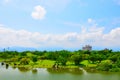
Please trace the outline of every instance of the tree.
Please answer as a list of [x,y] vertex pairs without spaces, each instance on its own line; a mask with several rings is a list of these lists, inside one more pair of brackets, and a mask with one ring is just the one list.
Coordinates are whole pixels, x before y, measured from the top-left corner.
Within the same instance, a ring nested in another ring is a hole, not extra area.
[[89,54],[92,53],[88,50],[85,50],[84,53],[85,54]]
[[101,61],[105,59],[105,56],[101,54],[96,54],[97,60],[97,62],[98,60],[100,64],[101,62]]
[[97,61],[97,57],[96,52],[92,52],[89,57],[89,63],[91,60],[93,64],[94,63]]
[[83,57],[78,54],[75,54],[71,56],[72,61],[76,64],[74,65],[79,65],[79,64],[83,59],[81,58]]
[[29,64],[30,60],[29,58],[23,58],[20,60],[20,64],[26,65]]
[[10,61],[15,62],[17,62],[19,58],[17,57],[13,57],[13,59],[12,57]]
[[61,65],[66,65],[67,60],[68,59],[61,56],[59,56],[57,60],[57,62],[63,64]]
[[52,60],[57,60],[57,59],[59,56],[59,54],[55,52],[50,51],[52,52],[47,52],[45,55],[46,58]]
[[22,52],[21,51],[20,56],[27,56],[26,52]]
[[108,59],[112,60],[114,63],[118,60],[118,55],[116,54],[117,55],[113,55],[108,58]]
[[32,56],[32,60],[34,63],[37,62],[38,58],[37,60],[37,56]]
[[116,63],[117,67],[119,67],[120,69],[120,61],[118,59]]
[[3,52],[1,54],[0,52],[0,57],[4,59],[7,59],[11,57],[11,55],[7,54],[9,53]]
[[98,70],[105,71],[110,71],[112,69],[113,65],[111,61],[108,61],[100,63],[97,67]]

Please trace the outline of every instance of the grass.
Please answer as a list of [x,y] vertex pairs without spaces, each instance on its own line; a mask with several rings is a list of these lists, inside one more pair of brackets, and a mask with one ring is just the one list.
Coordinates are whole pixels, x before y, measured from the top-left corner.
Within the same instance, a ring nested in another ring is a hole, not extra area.
[[[55,63],[55,61],[51,60],[40,60],[36,62],[35,63],[31,61],[30,61],[29,65],[18,65],[20,68],[21,66],[24,67],[22,66],[27,67],[42,68],[52,68],[52,67]],[[74,62],[72,62],[68,61],[66,64],[66,66],[62,66],[62,67],[67,68],[77,68],[79,67],[75,65]],[[97,65],[95,64],[91,64],[87,61],[89,60],[85,60],[83,61],[79,64],[85,65],[87,67],[95,67]],[[19,62],[11,62],[11,66],[14,66],[14,63],[19,64],[21,62],[17,61]],[[2,61],[1,58],[0,61]],[[29,56],[31,55],[30,53]]]
[[35,63],[38,64],[34,66],[37,67],[47,68],[50,68],[54,65],[55,61],[49,60],[41,60]]
[[0,62],[4,61],[2,60],[5,60],[0,58]]
[[[33,66],[37,67],[48,68],[50,68],[54,65],[55,61],[49,60],[41,60],[35,63],[37,64]],[[78,66],[77,66],[72,62],[69,61],[65,64],[67,65],[62,67],[69,68],[78,68]],[[87,61],[89,60],[85,60],[80,63],[81,64],[82,64],[86,66],[87,67],[96,67],[98,65],[94,64],[91,64]]]
[[94,64],[90,64],[88,60],[85,60],[80,63],[84,65],[87,67],[96,67],[98,65]]

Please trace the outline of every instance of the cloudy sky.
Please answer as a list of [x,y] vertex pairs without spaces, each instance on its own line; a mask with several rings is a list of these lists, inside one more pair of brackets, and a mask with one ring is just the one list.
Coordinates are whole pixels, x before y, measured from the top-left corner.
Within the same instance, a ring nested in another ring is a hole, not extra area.
[[73,48],[78,48],[78,49],[87,44],[89,44],[98,49],[105,48],[119,49],[120,45],[120,0],[0,0],[0,47],[28,47],[39,48],[52,47],[50,48],[59,47],[64,49]]

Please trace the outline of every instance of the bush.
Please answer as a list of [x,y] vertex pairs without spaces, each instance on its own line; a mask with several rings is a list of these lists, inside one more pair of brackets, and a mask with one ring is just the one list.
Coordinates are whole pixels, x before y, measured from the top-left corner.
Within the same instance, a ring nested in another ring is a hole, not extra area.
[[113,68],[108,71],[112,72],[119,72],[120,70],[120,68]]
[[112,69],[113,66],[111,61],[108,61],[100,63],[97,67],[98,70],[105,71],[110,71],[108,70]]

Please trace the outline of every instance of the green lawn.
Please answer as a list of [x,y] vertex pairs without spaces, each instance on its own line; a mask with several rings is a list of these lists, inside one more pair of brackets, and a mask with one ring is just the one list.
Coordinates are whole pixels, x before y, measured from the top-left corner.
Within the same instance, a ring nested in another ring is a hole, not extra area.
[[[21,66],[31,67],[42,68],[52,68],[52,67],[55,63],[55,61],[51,60],[40,60],[35,63],[31,61],[30,61],[29,65],[18,65]],[[66,64],[66,66],[62,66],[62,67],[67,68],[78,68],[78,66],[75,66],[74,62],[72,62],[68,61]],[[87,67],[95,67],[97,65],[95,64],[91,64],[87,61],[89,60],[85,60],[80,63],[81,64],[82,64],[86,66]],[[14,66],[13,63],[14,65],[14,62],[12,62],[11,61],[11,66]],[[19,64],[21,62],[15,62],[16,64]],[[1,62],[3,60],[1,59],[0,59]],[[30,55],[30,54],[29,53],[29,55]]]
[[[40,60],[35,63],[31,62],[30,63],[29,65],[30,65],[37,68],[52,68],[52,67],[55,63],[55,61],[51,60]],[[69,68],[78,68],[78,66],[76,66],[72,63],[74,62],[67,62],[67,65],[66,66],[62,66],[60,67]],[[27,64],[26,66],[28,66]]]
[[55,61],[49,60],[40,60],[35,63],[37,64],[33,66],[35,67],[48,68],[50,68],[54,65]]
[[85,60],[80,63],[84,65],[87,67],[94,67],[98,65],[94,64],[91,64],[87,61],[89,60]]

